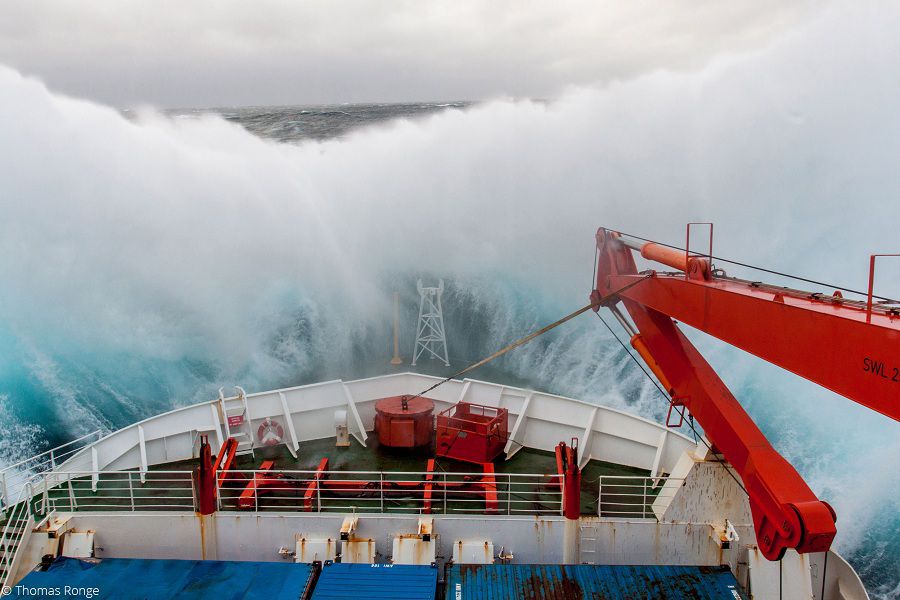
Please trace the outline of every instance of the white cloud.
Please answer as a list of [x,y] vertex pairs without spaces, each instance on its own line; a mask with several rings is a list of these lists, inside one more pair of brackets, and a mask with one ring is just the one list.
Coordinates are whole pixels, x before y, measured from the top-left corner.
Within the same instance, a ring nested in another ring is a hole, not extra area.
[[316,1],[303,2],[263,1],[37,0],[22,2],[5,1],[0,14],[0,62],[45,79],[53,88],[120,106],[146,102],[161,106],[191,106],[453,99],[478,99],[500,95],[554,97],[566,85],[589,85],[660,69],[698,66],[717,53],[753,48],[809,15],[809,4],[766,0],[751,2],[688,1],[659,3],[574,0],[563,2],[496,2],[465,0],[432,2]]

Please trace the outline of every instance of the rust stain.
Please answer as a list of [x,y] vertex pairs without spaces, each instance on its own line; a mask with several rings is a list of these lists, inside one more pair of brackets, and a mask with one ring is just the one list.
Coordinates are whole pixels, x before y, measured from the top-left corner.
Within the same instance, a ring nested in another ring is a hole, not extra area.
[[205,517],[198,512],[197,514],[199,518],[200,537],[201,545],[201,559],[206,561],[205,523]]

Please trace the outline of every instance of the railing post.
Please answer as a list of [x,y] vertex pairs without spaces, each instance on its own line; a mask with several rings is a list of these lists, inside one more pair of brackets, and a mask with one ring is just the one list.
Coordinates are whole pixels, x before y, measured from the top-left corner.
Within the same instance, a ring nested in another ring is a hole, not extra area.
[[51,469],[53,470],[57,469],[56,468],[54,449],[50,449],[50,455]]
[[379,472],[379,490],[380,508],[380,512],[384,514],[384,476],[383,472]]
[[5,511],[6,506],[9,504],[9,491],[8,487],[6,471],[2,471],[4,472],[0,472],[0,484],[2,484],[2,488],[0,488],[0,491],[2,491],[2,498],[0,498],[0,511]]
[[321,487],[319,473],[316,473],[316,488],[317,508],[317,512],[322,513],[321,496]]
[[647,479],[645,478],[643,479],[642,508],[642,518],[646,518],[646,491]]
[[598,511],[598,516],[602,516],[602,500],[603,484],[602,482],[603,476],[598,476],[598,505],[597,509]]
[[73,512],[77,510],[77,503],[76,501],[72,483],[72,477],[71,473],[67,473],[67,485],[69,494],[70,504],[70,510]]
[[511,515],[512,488],[511,474],[507,474],[507,515]]
[[48,476],[44,474],[43,479],[44,486],[43,493],[43,509],[44,509],[42,514],[46,514],[48,505],[49,504],[48,500],[49,496],[48,489]]
[[135,500],[133,490],[132,474],[131,471],[128,471],[128,477],[129,495],[131,506],[132,513],[135,511]]
[[444,471],[443,476],[443,514],[448,514],[447,497],[447,473],[448,472]]

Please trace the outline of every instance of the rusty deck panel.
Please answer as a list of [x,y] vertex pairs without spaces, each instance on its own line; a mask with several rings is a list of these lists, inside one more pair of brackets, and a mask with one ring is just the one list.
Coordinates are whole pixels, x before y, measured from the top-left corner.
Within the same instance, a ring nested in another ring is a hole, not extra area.
[[528,565],[503,564],[483,565],[453,565],[448,568],[445,599],[450,600],[472,600],[486,598],[497,600],[576,600],[601,598],[605,600],[646,600],[668,598],[691,599],[744,599],[735,579],[726,567],[666,566]]

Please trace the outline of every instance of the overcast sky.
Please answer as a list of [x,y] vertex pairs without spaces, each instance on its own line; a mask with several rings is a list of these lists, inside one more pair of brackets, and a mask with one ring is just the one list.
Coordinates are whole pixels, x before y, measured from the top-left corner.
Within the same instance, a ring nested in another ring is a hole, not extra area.
[[0,0],[0,62],[41,78],[55,89],[122,107],[147,104],[163,107],[189,107],[423,100],[475,100],[499,96],[552,98],[568,85],[593,85],[661,68],[697,68],[717,54],[752,50],[811,16],[810,3],[779,0],[585,1],[545,2],[482,0],[412,1],[310,0]]

